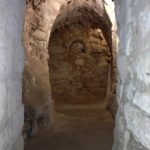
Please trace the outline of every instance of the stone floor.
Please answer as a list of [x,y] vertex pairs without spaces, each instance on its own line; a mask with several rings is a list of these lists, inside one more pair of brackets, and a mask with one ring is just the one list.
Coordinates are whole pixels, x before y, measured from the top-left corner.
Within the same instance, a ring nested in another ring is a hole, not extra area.
[[25,147],[25,150],[111,150],[113,142],[113,136],[114,122],[109,113],[105,111],[104,107],[105,106],[96,104],[94,105],[79,105],[81,106],[75,105],[76,106],[70,105],[57,106],[56,109],[57,113],[55,113],[55,127],[53,131],[49,130],[45,130],[41,131],[37,137],[35,137],[28,142]]

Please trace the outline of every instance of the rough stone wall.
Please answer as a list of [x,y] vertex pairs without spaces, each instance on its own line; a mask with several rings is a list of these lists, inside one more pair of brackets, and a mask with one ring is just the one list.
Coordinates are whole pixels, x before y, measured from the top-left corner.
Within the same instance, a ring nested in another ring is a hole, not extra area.
[[109,48],[101,30],[99,29],[88,28],[79,24],[77,25],[73,25],[69,27],[62,30],[57,31],[57,33],[52,34],[49,45],[50,61],[50,76],[52,91],[52,96],[56,104],[71,103],[77,104],[94,103],[96,102],[101,103],[105,103],[107,85],[108,73],[108,67],[111,60],[111,52]]
[[12,0],[14,1],[8,0],[1,0],[0,5],[0,21],[1,19],[0,26],[0,81],[0,92],[1,90],[0,99],[0,150],[23,150],[23,139],[21,133],[24,120],[24,114],[23,116],[24,108],[22,102],[22,75],[24,63],[24,57],[22,43],[23,19],[25,7],[25,1],[23,0]]
[[115,141],[114,145],[113,150],[150,150],[150,107],[150,61],[150,44],[149,40],[150,30],[150,0],[115,0],[116,8],[116,13],[118,22],[119,32],[119,37],[120,41],[119,46],[118,62],[119,74],[117,92],[117,97],[119,105],[119,108],[116,119],[115,137]]
[[106,40],[111,50],[112,46],[111,27],[112,25],[107,13],[105,9],[103,0],[94,0],[96,1],[90,0],[68,0],[66,4],[65,2],[60,9],[59,13],[54,23],[52,30],[52,32],[58,32],[56,31],[65,28],[63,27],[68,27],[74,24],[80,24],[86,27],[100,28],[101,29]]
[[[27,10],[25,15],[24,28],[24,35],[25,57],[25,67],[23,79],[23,102],[26,106],[30,106],[31,107],[39,114],[39,113],[44,117],[49,116],[51,112],[52,106],[51,102],[52,104],[50,89],[49,74],[49,70],[47,61],[49,57],[48,54],[48,49],[47,49],[49,37],[54,20],[58,13],[61,5],[64,0],[40,0],[36,1],[32,0],[28,0],[27,3]],[[46,118],[49,120],[50,117]],[[52,119],[51,122],[52,124]]]

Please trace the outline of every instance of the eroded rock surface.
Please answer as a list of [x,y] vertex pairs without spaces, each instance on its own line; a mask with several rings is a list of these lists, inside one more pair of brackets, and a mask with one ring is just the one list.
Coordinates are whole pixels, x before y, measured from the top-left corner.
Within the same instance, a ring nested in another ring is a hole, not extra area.
[[150,52],[149,36],[150,32],[150,10],[149,12],[150,5],[150,1],[144,0],[143,1],[137,0],[132,1],[124,0],[125,1],[120,0],[116,0],[116,11],[119,28],[119,34],[120,42],[119,47],[118,62],[119,74],[117,92],[117,98],[119,105],[116,121],[115,136],[115,141],[114,145],[113,150],[149,150],[150,148],[150,97],[150,78],[149,74],[150,66],[150,58],[149,60]]

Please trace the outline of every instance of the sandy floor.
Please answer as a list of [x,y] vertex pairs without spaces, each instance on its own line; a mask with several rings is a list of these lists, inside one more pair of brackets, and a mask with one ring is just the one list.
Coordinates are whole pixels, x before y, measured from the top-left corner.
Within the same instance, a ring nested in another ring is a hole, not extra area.
[[55,127],[53,131],[49,130],[45,130],[41,131],[37,137],[35,137],[28,142],[25,147],[25,150],[111,150],[113,142],[113,134],[114,122],[110,115],[110,114],[105,111],[103,106],[95,105],[91,105],[75,106],[67,105],[69,106],[63,105],[65,106],[60,106],[56,107],[57,113],[55,113]]

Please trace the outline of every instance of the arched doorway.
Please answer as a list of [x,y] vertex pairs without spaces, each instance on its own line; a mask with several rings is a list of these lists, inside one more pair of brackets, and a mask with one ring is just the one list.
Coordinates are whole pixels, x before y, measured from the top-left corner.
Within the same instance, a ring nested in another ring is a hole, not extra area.
[[[109,149],[112,147],[113,139],[113,133],[114,121],[111,117],[110,113],[106,111],[106,100],[108,89],[108,76],[111,82],[112,81],[112,65],[113,61],[112,46],[111,23],[102,2],[84,1],[69,1],[63,5],[62,5],[53,25],[49,42],[49,56],[50,54],[49,63],[50,69],[49,69],[52,98],[54,102],[54,123],[55,127],[53,131],[53,136],[50,137],[49,146],[54,149],[58,149],[61,147],[65,149],[73,149],[73,147],[89,149],[93,148],[103,147],[103,149]],[[102,142],[97,142],[97,139],[101,139]],[[108,138],[109,144],[105,144]],[[62,141],[58,147],[59,140]],[[101,130],[105,131],[102,135]],[[106,137],[102,139],[103,134]],[[88,141],[85,141],[86,137]],[[68,144],[72,142],[72,145]],[[109,84],[112,84],[110,81]]]

